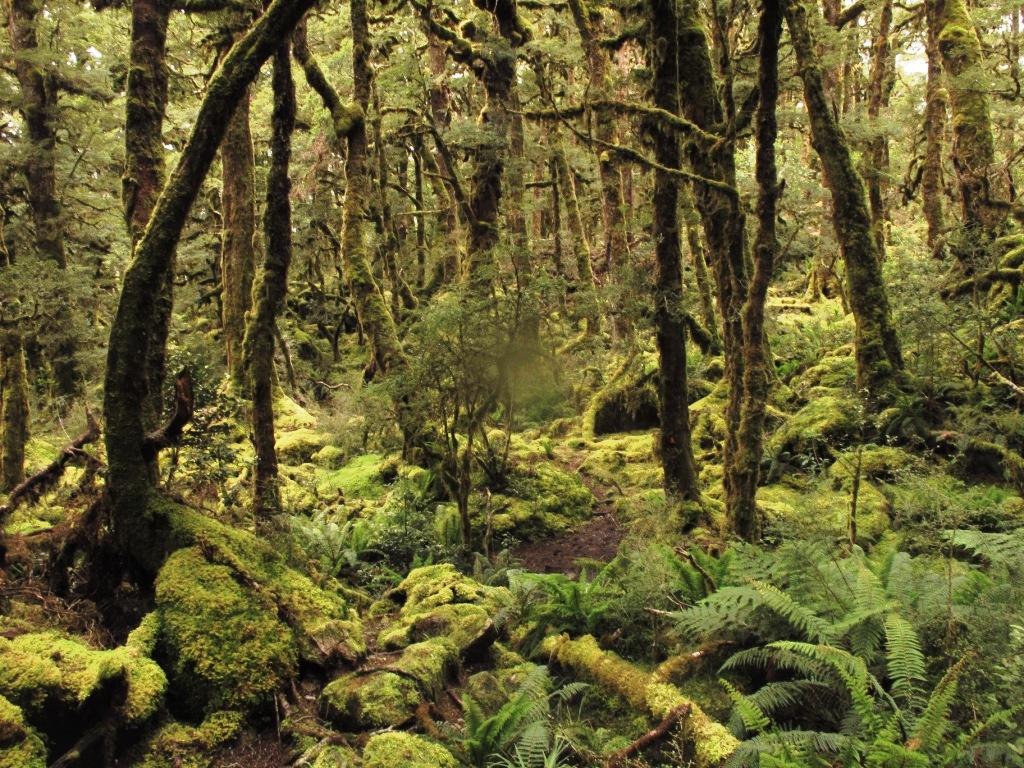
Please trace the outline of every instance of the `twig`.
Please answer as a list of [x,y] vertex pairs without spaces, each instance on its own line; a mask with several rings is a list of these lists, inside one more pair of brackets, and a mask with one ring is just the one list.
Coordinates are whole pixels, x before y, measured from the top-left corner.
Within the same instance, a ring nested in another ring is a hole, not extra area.
[[664,738],[676,725],[683,718],[689,716],[692,708],[689,704],[683,704],[670,711],[658,726],[643,735],[626,747],[610,756],[605,764],[605,768],[615,768],[621,764],[627,759],[649,745]]

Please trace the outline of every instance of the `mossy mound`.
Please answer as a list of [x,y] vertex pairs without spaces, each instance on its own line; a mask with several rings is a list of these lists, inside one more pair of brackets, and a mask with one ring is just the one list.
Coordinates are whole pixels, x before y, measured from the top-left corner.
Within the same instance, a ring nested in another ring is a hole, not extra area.
[[809,367],[790,382],[790,387],[809,399],[825,394],[830,391],[844,391],[851,392],[856,390],[856,359],[851,355],[830,355],[822,358],[816,364]]
[[12,640],[0,637],[0,695],[24,710],[30,719],[38,715],[49,718],[65,716],[69,720],[87,706],[107,697],[106,706],[114,706],[123,722],[129,724],[141,722],[153,714],[161,704],[167,681],[160,667],[136,648],[128,646],[107,650],[96,650],[53,631],[20,635]]
[[455,646],[461,658],[474,658],[482,654],[498,638],[493,618],[511,598],[506,588],[484,586],[461,574],[450,563],[415,569],[394,589],[372,607],[375,613],[389,613],[398,607],[398,619],[378,635],[378,642],[382,648],[397,649],[435,637],[445,637]]
[[495,533],[510,533],[520,540],[527,541],[548,537],[571,529],[575,524],[588,518],[594,504],[594,497],[578,476],[565,471],[551,463],[539,463],[528,466],[518,466],[509,479],[506,493],[494,494],[491,500],[492,509],[502,510],[493,515],[492,525]]
[[270,546],[253,535],[224,526],[179,506],[173,512],[176,533],[183,545],[169,557],[156,579],[157,653],[172,674],[170,695],[176,705],[192,716],[223,710],[255,712],[269,704],[273,692],[296,671],[300,660],[321,666],[356,661],[366,653],[361,627],[340,596],[317,588],[309,578],[288,567]]
[[653,428],[660,425],[659,402],[657,387],[657,358],[653,355],[646,355],[627,369],[621,369],[611,381],[594,394],[583,417],[583,434],[588,437]]
[[418,735],[398,732],[376,734],[368,742],[363,753],[363,768],[458,768],[459,764],[455,757],[447,750],[438,744]]
[[859,419],[861,412],[860,403],[853,398],[832,394],[814,398],[788,419],[767,441],[768,451],[776,455],[784,452],[793,455],[803,455],[819,461],[829,459],[832,450],[843,448],[854,441],[860,426]]
[[[825,535],[838,539],[847,535],[851,500],[849,493],[840,493],[830,487],[792,488],[783,482],[758,488],[757,505],[765,513],[768,528],[777,527],[792,536],[796,532],[809,538]],[[862,544],[878,541],[890,527],[892,508],[890,501],[870,482],[862,481],[858,492],[857,515],[857,539]]]
[[241,712],[223,711],[209,714],[198,727],[173,721],[160,728],[147,742],[145,754],[137,764],[137,768],[165,768],[170,765],[179,768],[209,768],[215,764],[215,753],[217,749],[231,742],[239,736],[245,719]]
[[411,719],[420,699],[420,693],[415,682],[390,671],[375,671],[366,673],[354,673],[334,680],[323,689],[320,699],[321,709],[326,717],[340,727],[358,731],[399,726]]
[[45,768],[48,764],[46,747],[38,735],[26,724],[22,710],[3,696],[0,696],[0,768]]
[[398,478],[398,463],[380,454],[366,454],[354,458],[340,469],[320,474],[316,492],[323,498],[332,498],[340,494],[346,499],[377,500],[386,493],[387,487]]
[[278,459],[283,463],[290,464],[302,464],[312,461],[312,457],[327,446],[330,438],[327,434],[309,428],[301,428],[290,431],[280,431],[277,435],[275,448]]
[[591,477],[600,483],[616,489],[624,495],[639,491],[661,488],[664,474],[654,455],[655,436],[651,432],[623,435],[601,440],[596,440],[586,445],[587,450],[586,457],[578,469],[580,473]]
[[923,460],[902,448],[887,446],[867,445],[858,453],[856,448],[843,451],[829,469],[830,476],[843,487],[847,487],[855,472],[859,471],[861,477],[874,481],[889,483],[897,480],[908,472],[923,469]]

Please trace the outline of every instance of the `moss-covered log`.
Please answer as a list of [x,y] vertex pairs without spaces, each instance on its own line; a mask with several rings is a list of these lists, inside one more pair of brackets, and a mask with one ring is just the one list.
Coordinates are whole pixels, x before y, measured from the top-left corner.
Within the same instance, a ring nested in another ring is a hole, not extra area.
[[156,330],[160,313],[153,300],[173,272],[175,251],[184,222],[224,134],[228,118],[261,67],[312,4],[312,0],[276,0],[233,48],[211,81],[179,163],[164,188],[124,278],[124,284],[110,336],[105,385],[104,411],[107,425],[108,489],[112,506],[113,523],[127,555],[146,572],[155,573],[167,554],[166,521],[153,501],[143,449],[146,433],[143,417],[144,404],[149,396],[150,378],[139,369],[140,361],[149,361],[151,348],[164,343]]
[[695,763],[699,768],[711,768],[724,765],[739,744],[723,725],[713,720],[695,703],[686,698],[676,687],[664,681],[659,675],[645,673],[612,653],[601,650],[596,640],[589,634],[573,641],[566,635],[549,637],[542,645],[541,651],[549,656],[553,662],[621,697],[634,708],[660,720],[684,706],[690,706],[690,714],[680,719],[679,726],[682,735],[693,748]]
[[881,262],[862,179],[855,167],[849,143],[837,120],[825,90],[820,64],[808,21],[808,6],[801,0],[787,0],[784,8],[804,86],[804,97],[811,125],[812,143],[822,162],[825,179],[833,198],[833,222],[847,272],[847,294],[856,323],[857,387],[874,403],[884,402],[891,394],[903,366],[899,342],[890,318],[888,295],[881,271]]

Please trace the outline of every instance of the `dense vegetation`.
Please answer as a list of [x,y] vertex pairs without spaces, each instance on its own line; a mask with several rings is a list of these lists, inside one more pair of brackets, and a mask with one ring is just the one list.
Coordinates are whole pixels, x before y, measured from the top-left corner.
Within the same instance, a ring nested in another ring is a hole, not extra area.
[[996,2],[861,0],[843,3],[541,0],[274,2],[5,0],[0,48],[0,616],[0,768],[91,766],[452,766],[1022,766],[1024,759],[1024,211],[1020,203],[1021,8]]

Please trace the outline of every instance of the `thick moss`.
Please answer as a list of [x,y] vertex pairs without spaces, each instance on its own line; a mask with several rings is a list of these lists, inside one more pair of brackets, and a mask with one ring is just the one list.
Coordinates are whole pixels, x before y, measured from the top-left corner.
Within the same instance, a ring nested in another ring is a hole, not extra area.
[[127,686],[125,699],[117,705],[125,723],[140,722],[154,713],[161,703],[167,681],[160,667],[133,647],[127,646],[109,650],[95,650],[55,632],[48,632],[22,635],[12,640],[0,639],[0,695],[28,711],[30,716],[46,707],[47,712],[66,712],[69,716],[107,685],[122,680]]
[[192,713],[207,713],[227,709],[252,710],[268,704],[272,694],[297,668],[297,649],[289,628],[277,619],[277,607],[252,584],[246,584],[238,571],[226,565],[209,562],[198,546],[179,550],[168,559],[156,582],[156,603],[162,619],[161,651],[169,657],[172,673],[172,695]]
[[387,484],[398,477],[395,462],[379,454],[368,454],[353,458],[350,462],[340,469],[321,475],[317,489],[321,496],[330,498],[340,491],[346,499],[378,499],[385,493]]
[[328,445],[330,438],[327,434],[308,428],[301,428],[289,431],[278,431],[275,448],[279,461],[290,464],[300,464],[312,461],[312,457]]
[[[848,529],[851,500],[848,483],[841,485],[843,492],[831,487],[794,489],[783,482],[758,488],[757,503],[765,513],[769,527],[777,525],[791,535],[798,531],[808,538],[822,536],[843,537]],[[858,490],[857,521],[858,540],[863,543],[877,540],[890,528],[892,504],[870,481],[862,480]]]
[[514,533],[519,540],[534,540],[569,530],[577,523],[588,518],[595,500],[578,475],[567,473],[551,463],[544,462],[516,470],[509,479],[509,490],[504,494],[495,494],[491,500],[492,508],[502,510],[493,516],[493,530],[497,533]]
[[209,768],[214,765],[214,753],[217,748],[234,740],[240,734],[244,719],[243,713],[231,711],[210,713],[198,727],[172,722],[164,726],[152,736],[148,743],[146,754],[137,764],[137,768],[165,768],[172,765],[178,768]]
[[0,695],[0,768],[47,768],[47,750],[39,736],[26,724],[22,710]]
[[810,454],[814,458],[820,460],[828,458],[829,450],[850,444],[858,434],[860,405],[856,400],[842,396],[826,395],[814,399],[789,418],[768,440],[768,450],[774,454],[788,452],[792,454]]
[[357,730],[370,730],[398,726],[411,719],[420,701],[420,694],[415,681],[390,671],[374,671],[367,673],[354,673],[334,680],[323,689],[320,699],[321,709],[326,717],[341,727]]
[[363,754],[363,768],[458,768],[459,763],[453,755],[441,746],[423,737],[412,734],[396,732],[376,734],[368,742]]

